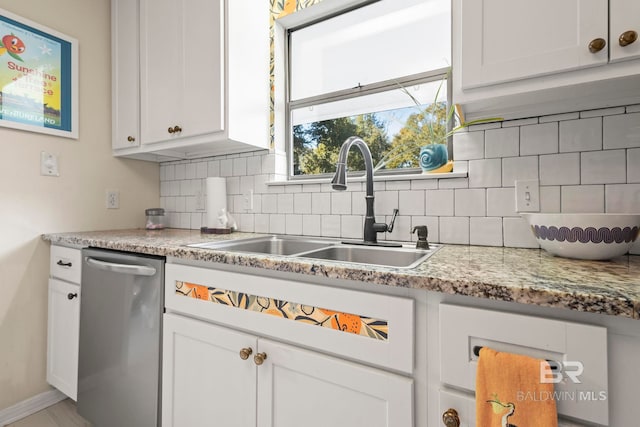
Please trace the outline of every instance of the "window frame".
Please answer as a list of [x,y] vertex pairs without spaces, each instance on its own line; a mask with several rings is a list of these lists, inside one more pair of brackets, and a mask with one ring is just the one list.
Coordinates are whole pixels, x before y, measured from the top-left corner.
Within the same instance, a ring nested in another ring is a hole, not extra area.
[[[292,110],[324,103],[339,101],[396,89],[400,85],[404,87],[427,83],[445,79],[447,87],[447,110],[452,107],[452,95],[453,89],[451,72],[451,67],[446,67],[406,76],[391,80],[387,80],[366,85],[359,85],[350,89],[345,89],[324,94],[291,101],[291,62],[290,55],[291,33],[298,30],[349,12],[381,0],[373,0],[322,17],[300,25],[285,29],[284,46],[284,108],[285,118],[284,122],[287,171],[287,181],[301,181],[318,179],[331,178],[333,174],[329,173],[309,175],[294,175],[293,164],[293,143]],[[399,168],[390,170],[382,169],[375,172],[376,176],[391,175],[415,175],[423,173],[420,168]],[[452,135],[447,138],[447,145],[450,161],[453,153]],[[455,126],[451,119],[447,124],[447,133]],[[348,174],[355,176],[362,175],[363,171],[355,171]]]

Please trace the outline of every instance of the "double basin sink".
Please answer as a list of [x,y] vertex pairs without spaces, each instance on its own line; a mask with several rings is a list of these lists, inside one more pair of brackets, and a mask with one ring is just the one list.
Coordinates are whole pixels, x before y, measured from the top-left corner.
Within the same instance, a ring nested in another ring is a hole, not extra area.
[[416,249],[413,244],[399,245],[397,247],[385,246],[389,244],[384,242],[379,245],[364,245],[355,242],[351,243],[333,239],[310,238],[282,235],[270,235],[268,236],[228,241],[209,242],[187,245],[190,247],[234,252],[285,256],[339,262],[374,265],[378,266],[409,269],[417,266],[438,250],[441,246],[432,244],[429,249]]

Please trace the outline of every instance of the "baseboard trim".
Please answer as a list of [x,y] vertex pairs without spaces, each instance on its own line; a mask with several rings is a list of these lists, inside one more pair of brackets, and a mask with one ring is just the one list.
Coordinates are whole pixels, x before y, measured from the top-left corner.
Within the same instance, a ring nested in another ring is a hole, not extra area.
[[53,389],[39,394],[0,411],[0,426],[4,426],[8,424],[19,420],[57,403],[67,398],[63,393],[56,389]]

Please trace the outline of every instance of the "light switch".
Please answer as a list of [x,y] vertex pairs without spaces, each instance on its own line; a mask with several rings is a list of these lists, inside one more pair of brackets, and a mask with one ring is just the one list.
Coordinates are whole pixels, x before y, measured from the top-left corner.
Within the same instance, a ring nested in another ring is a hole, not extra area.
[[46,176],[51,176],[58,177],[59,175],[58,164],[58,160],[56,155],[43,151],[41,152],[40,167],[40,171],[41,175]]

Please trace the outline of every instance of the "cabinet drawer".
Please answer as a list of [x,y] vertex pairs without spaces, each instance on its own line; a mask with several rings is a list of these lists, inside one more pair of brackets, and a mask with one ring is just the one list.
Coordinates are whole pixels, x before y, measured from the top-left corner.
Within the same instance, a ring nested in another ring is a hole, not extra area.
[[362,292],[288,280],[172,264],[167,264],[165,272],[165,305],[168,311],[178,312],[275,338],[318,350],[412,374],[414,361],[414,303],[412,299]]
[[[454,409],[460,421],[460,427],[476,427],[476,407],[475,400],[472,396],[449,390],[441,390],[439,394],[439,416],[441,420],[445,412],[451,409]],[[558,422],[558,427],[582,427],[585,425],[571,421],[559,419]],[[441,425],[445,424],[437,424]]]
[[73,283],[80,284],[81,278],[81,250],[61,246],[51,245],[50,262],[50,276],[58,278]]
[[474,346],[487,346],[499,351],[522,354],[538,358],[557,361],[559,365],[574,370],[576,361],[581,363],[583,370],[579,377],[580,383],[563,376],[563,380],[553,386],[563,396],[575,396],[575,399],[568,398],[557,401],[558,413],[603,425],[608,425],[608,401],[599,397],[608,395],[607,352],[607,337],[606,328],[569,322],[460,306],[441,304],[439,310],[441,382],[474,392],[477,363]]

